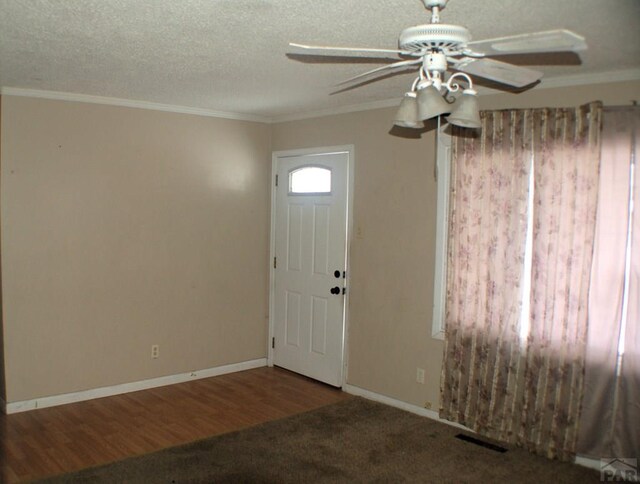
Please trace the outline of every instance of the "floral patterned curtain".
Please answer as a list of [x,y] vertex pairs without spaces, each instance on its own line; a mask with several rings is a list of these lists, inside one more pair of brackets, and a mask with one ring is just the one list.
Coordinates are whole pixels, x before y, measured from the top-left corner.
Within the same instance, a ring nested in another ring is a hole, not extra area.
[[441,417],[463,424],[490,437],[507,440],[517,431],[517,417],[521,412],[521,400],[518,396],[521,362],[519,331],[519,320],[522,307],[522,280],[524,267],[529,177],[531,161],[531,113],[526,110],[481,112],[482,126],[481,133],[468,134],[465,130],[454,130],[451,181],[445,329],[445,354],[441,392]]
[[[481,134],[469,135],[458,129],[454,134],[451,204],[449,235],[445,348],[441,392],[441,416],[465,425],[489,437],[518,444],[548,456],[568,459],[574,451],[578,411],[582,395],[586,325],[586,297],[588,290],[597,197],[599,158],[600,103],[576,109],[536,109],[483,112]],[[524,295],[525,248],[529,210],[533,210],[533,251],[531,292]],[[523,297],[531,302],[531,318],[521,318]],[[530,169],[534,177],[534,205],[529,207]]]
[[543,110],[534,112],[534,196],[533,253],[531,295],[531,324],[526,347],[525,395],[521,439],[533,451],[569,460],[575,451],[579,413],[583,393],[586,346],[588,298],[595,230],[600,158],[601,105],[596,103],[582,108]]

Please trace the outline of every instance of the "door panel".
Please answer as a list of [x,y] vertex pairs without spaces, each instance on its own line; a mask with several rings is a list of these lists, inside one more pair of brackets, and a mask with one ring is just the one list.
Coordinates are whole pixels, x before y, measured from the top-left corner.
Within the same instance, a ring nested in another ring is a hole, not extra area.
[[286,318],[285,322],[286,332],[286,337],[285,344],[292,346],[299,347],[300,325],[301,314],[300,310],[301,304],[301,294],[288,291],[286,293]]
[[321,298],[313,295],[312,302],[312,331],[311,335],[312,337],[311,350],[316,353],[323,355],[326,353],[326,336],[328,312],[328,302],[327,298]]
[[[344,283],[343,273],[346,269],[347,202],[349,153],[343,152],[278,158],[276,167],[279,182],[276,192],[275,215],[275,253],[277,264],[274,273],[273,315],[274,319],[274,364],[336,386],[342,385],[344,330]],[[297,177],[292,186],[291,174]],[[313,186],[314,181],[321,181],[318,187]],[[335,270],[340,274],[336,279]],[[305,167],[311,168],[307,173]]]
[[327,205],[316,205],[314,208],[314,230],[313,239],[314,243],[313,250],[313,273],[317,275],[328,275],[329,269],[329,251],[330,243],[329,239],[330,231],[330,207]]
[[289,204],[288,207],[288,221],[287,228],[288,232],[287,269],[290,271],[302,271],[302,229],[303,205]]

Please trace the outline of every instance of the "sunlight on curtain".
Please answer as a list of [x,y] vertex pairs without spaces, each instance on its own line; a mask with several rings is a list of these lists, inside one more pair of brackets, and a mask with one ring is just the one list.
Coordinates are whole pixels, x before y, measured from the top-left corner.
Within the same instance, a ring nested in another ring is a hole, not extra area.
[[583,395],[587,328],[587,310],[596,216],[600,158],[601,104],[594,103],[577,109],[548,109],[535,112],[534,173],[533,239],[530,328],[526,351],[527,361],[524,378],[525,392],[521,438],[524,445],[535,452],[565,459],[573,457],[577,438],[577,422]]
[[[527,232],[525,248],[525,256],[522,295],[523,300],[522,311],[520,317],[520,335],[521,351],[525,351],[530,329],[530,305],[531,284],[532,264],[533,242],[533,210],[529,209],[527,220]],[[533,157],[531,155],[529,183],[528,208],[533,207],[534,201],[534,170]]]
[[[448,260],[445,350],[441,388],[441,417],[461,423],[489,437],[516,443],[546,456],[570,459],[575,448],[577,417],[581,400],[586,332],[586,307],[596,211],[599,161],[600,102],[576,109],[537,109],[484,112],[482,134],[472,135],[457,129],[454,136]],[[527,226],[530,226],[531,281],[525,281]],[[530,303],[530,318],[521,317],[522,307]]]
[[518,418],[521,413],[521,379],[520,316],[522,309],[522,283],[528,210],[528,193],[531,153],[531,112],[524,110],[482,112],[482,134],[469,134],[468,130],[454,129],[447,271],[445,353],[441,386],[441,417],[467,426],[490,437],[511,441],[518,430]]

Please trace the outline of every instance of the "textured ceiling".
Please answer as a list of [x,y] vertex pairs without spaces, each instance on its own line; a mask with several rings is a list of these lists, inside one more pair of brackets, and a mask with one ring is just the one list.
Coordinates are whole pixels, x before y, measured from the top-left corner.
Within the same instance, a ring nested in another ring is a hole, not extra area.
[[[399,98],[411,82],[413,74],[394,75],[334,95],[336,82],[377,66],[367,63],[302,61],[287,56],[288,42],[365,47],[396,48],[398,34],[408,26],[429,22],[429,15],[419,0],[179,0],[0,0],[0,86],[5,87],[58,91],[144,101],[267,117],[275,117]],[[465,25],[476,39],[567,27],[586,37],[589,47],[579,65],[575,57],[558,55],[545,59],[557,65],[541,67],[546,79],[570,75],[603,73],[611,70],[640,70],[640,0],[452,0],[442,14],[442,23]]]

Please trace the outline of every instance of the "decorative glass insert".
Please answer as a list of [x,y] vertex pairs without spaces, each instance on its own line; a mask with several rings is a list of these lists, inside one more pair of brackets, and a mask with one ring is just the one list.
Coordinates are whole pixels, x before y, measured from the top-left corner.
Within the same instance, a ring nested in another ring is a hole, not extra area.
[[312,194],[331,193],[331,170],[329,169],[316,166],[307,166],[295,170],[289,173],[289,193],[296,194]]

